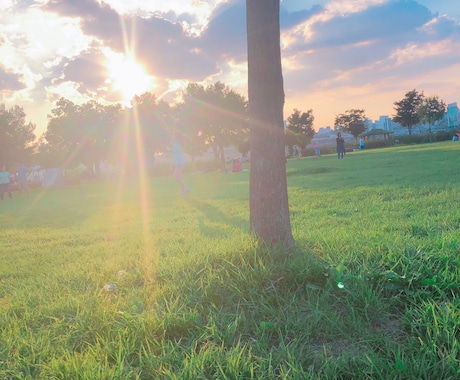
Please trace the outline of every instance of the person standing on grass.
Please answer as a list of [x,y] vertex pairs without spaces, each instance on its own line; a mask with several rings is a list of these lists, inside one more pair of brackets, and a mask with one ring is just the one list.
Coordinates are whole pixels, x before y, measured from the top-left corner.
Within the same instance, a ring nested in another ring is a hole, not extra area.
[[336,139],[338,160],[339,159],[343,159],[344,158],[345,148],[345,143],[343,138],[341,134],[341,132],[339,132]]
[[314,144],[314,148],[316,157],[320,157],[320,148],[318,143],[316,141]]
[[182,146],[181,145],[183,140],[182,136],[179,132],[175,132],[174,137],[174,143],[172,147],[172,153],[175,167],[174,172],[174,178],[181,188],[181,194],[186,194],[191,191],[185,184],[183,180],[183,170],[185,166],[185,156],[182,150]]
[[28,197],[29,195],[29,189],[28,184],[27,177],[29,173],[29,168],[28,168],[21,163],[20,163],[18,167],[16,169],[16,178],[20,195],[22,196],[23,191],[25,191],[27,195]]
[[365,146],[364,144],[364,140],[361,136],[359,143],[360,147],[360,150],[364,150]]
[[0,172],[0,199],[3,200],[5,192],[6,194],[7,192],[9,197],[11,200],[12,196],[9,186],[10,182],[10,175],[6,168],[6,166],[3,166]]

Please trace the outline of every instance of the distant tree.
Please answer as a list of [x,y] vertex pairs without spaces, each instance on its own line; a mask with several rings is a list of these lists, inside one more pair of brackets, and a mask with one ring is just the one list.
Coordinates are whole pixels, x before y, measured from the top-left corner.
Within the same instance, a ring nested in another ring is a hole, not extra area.
[[292,114],[287,118],[287,129],[293,131],[291,132],[302,134],[310,138],[314,136],[315,130],[314,132],[313,126],[314,118],[312,108],[306,112],[302,112],[298,109],[294,109]]
[[4,104],[0,104],[0,165],[5,165],[10,166],[15,164],[20,161],[26,163],[30,163],[34,148],[34,141],[36,137],[34,133],[36,126],[32,122],[26,123],[26,114],[21,106],[17,106],[7,109]]
[[417,112],[421,122],[429,124],[430,142],[432,141],[432,126],[438,121],[442,119],[446,111],[446,103],[437,96],[433,96],[424,98],[418,107]]
[[363,133],[365,129],[365,120],[366,118],[364,109],[349,109],[344,114],[340,114],[336,116],[335,121],[335,127],[342,127],[343,131],[351,134],[357,139],[359,135]]
[[158,152],[163,152],[168,149],[168,146],[171,140],[172,130],[174,126],[172,112],[169,104],[162,100],[158,100],[154,94],[147,92],[139,96],[135,96],[132,102],[132,106],[131,110],[137,115],[133,118],[133,122],[139,130],[138,131],[140,138],[143,143],[143,147],[146,153],[151,154]]
[[247,117],[246,112],[247,102],[246,98],[221,82],[217,82],[212,85],[205,87],[196,83],[190,83],[184,95],[184,102],[179,108],[179,123],[185,126],[188,131],[189,138],[209,145],[213,147],[216,158],[225,167],[224,147],[230,144],[238,146],[240,142],[247,139]]
[[406,93],[403,99],[394,103],[395,107],[396,115],[393,116],[392,120],[398,123],[402,126],[408,128],[409,135],[413,134],[412,133],[412,127],[420,122],[420,116],[417,111],[422,102],[424,97],[423,93],[424,92],[420,93],[415,89]]
[[81,157],[77,157],[80,153],[81,141],[84,135],[83,127],[79,117],[79,106],[73,102],[64,98],[60,98],[56,103],[48,117],[48,123],[46,132],[44,133],[40,150],[43,156],[41,164],[47,166],[60,166],[73,165],[73,159],[78,164]]
[[250,167],[250,220],[251,232],[269,245],[280,243],[287,247],[294,245],[291,227],[288,200],[286,172],[286,163],[284,151],[284,124],[283,117],[284,95],[281,61],[280,40],[280,0],[246,0],[247,22],[249,118],[250,128],[250,150],[251,154]]
[[99,162],[106,158],[120,119],[121,106],[117,105],[111,106],[104,106],[94,100],[81,105],[78,105],[67,99],[61,98],[48,116],[49,120],[47,130],[44,135],[45,146],[40,149],[47,152],[47,158],[55,160],[53,165],[67,167],[83,163],[87,165],[92,172],[94,167],[95,174],[99,174]]
[[287,146],[297,145],[301,147],[305,147],[310,142],[313,137],[315,132],[313,128],[313,124],[314,118],[312,109],[302,113],[299,109],[294,109],[293,113],[287,118],[287,129],[285,138]]

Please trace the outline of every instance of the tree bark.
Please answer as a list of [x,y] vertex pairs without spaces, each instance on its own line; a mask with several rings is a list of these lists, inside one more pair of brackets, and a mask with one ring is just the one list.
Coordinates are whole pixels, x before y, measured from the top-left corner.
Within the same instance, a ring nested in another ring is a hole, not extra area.
[[279,0],[246,0],[247,18],[248,66],[248,87],[250,138],[250,220],[251,232],[260,238],[269,245],[280,243],[288,247],[294,245],[294,240],[292,235],[288,202],[286,171],[286,160],[284,152],[284,125],[283,118],[284,96],[280,44],[280,26],[279,22],[280,4]]

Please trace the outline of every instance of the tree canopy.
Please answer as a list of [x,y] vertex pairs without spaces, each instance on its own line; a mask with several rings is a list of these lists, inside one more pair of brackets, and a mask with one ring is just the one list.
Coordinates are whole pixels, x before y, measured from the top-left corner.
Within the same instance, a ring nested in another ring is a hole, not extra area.
[[106,159],[112,142],[116,133],[120,118],[121,107],[117,105],[104,106],[95,101],[90,101],[81,105],[76,104],[69,100],[62,98],[57,101],[48,118],[48,126],[43,139],[46,145],[42,145],[41,149],[46,166],[73,166],[79,163],[84,163],[98,172],[100,160]]
[[313,128],[314,117],[313,114],[313,110],[309,109],[307,112],[303,112],[297,109],[294,109],[292,114],[287,118],[287,129],[295,133],[298,133],[306,136],[312,138],[315,132]]
[[398,123],[402,126],[408,128],[409,135],[413,134],[412,133],[412,127],[420,122],[420,114],[418,113],[418,109],[422,102],[424,97],[423,92],[421,93],[414,89],[414,90],[407,92],[402,100],[394,102],[395,107],[396,115],[393,116],[392,120]]
[[34,147],[34,142],[36,137],[34,133],[36,126],[30,122],[26,123],[26,115],[22,107],[16,105],[8,110],[4,104],[0,104],[0,165],[5,165],[9,166],[21,162],[27,163],[31,161]]
[[421,122],[429,124],[431,127],[436,122],[442,119],[446,111],[446,103],[437,96],[433,96],[431,97],[427,97],[423,99],[417,110],[417,112]]
[[[196,83],[190,83],[183,97],[184,101],[178,108],[179,112],[179,123],[186,132],[191,140],[195,141],[195,150],[197,151],[206,149],[208,145],[212,146],[217,157],[225,166],[224,147],[232,144],[236,146],[240,145],[242,141],[247,140],[248,131],[247,126],[247,117],[246,112],[247,102],[246,98],[221,82],[217,82],[213,84],[205,87]],[[200,147],[197,143],[202,143]]]
[[431,134],[432,132],[432,127],[436,121],[438,121],[442,119],[446,110],[446,105],[444,101],[440,100],[438,96],[434,96],[430,97],[425,97],[422,101],[417,110],[421,123],[426,123],[429,125],[430,141],[431,143],[432,139]]
[[290,146],[297,145],[301,147],[306,146],[310,142],[313,137],[315,133],[313,126],[314,118],[312,109],[310,109],[306,112],[303,112],[297,109],[294,109],[292,114],[287,118],[286,128],[287,130],[285,136],[286,145]]
[[349,109],[344,114],[340,114],[336,116],[335,121],[335,127],[342,127],[342,130],[351,134],[356,138],[365,131],[365,120],[366,118],[364,109]]

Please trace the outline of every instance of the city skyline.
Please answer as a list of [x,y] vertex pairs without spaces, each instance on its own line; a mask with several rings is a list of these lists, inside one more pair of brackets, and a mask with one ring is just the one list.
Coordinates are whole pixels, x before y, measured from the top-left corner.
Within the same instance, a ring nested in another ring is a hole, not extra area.
[[[49,112],[61,96],[79,103],[91,100],[128,104],[133,95],[149,91],[170,103],[176,101],[189,82],[197,82],[205,85],[220,81],[246,96],[247,88],[245,0],[220,0],[198,1],[189,0],[163,1],[82,0],[78,2],[70,0],[0,0],[0,102],[9,106],[18,105],[23,107],[29,120],[37,124],[37,137],[45,131]],[[315,0],[283,0],[280,16],[286,119],[296,107],[302,111],[313,110],[315,129],[333,125],[335,116],[353,108],[365,109],[367,118],[375,120],[382,115],[394,115],[393,103],[403,98],[406,92],[415,89],[429,96],[437,95],[447,103],[459,102],[460,7],[449,0]]]

